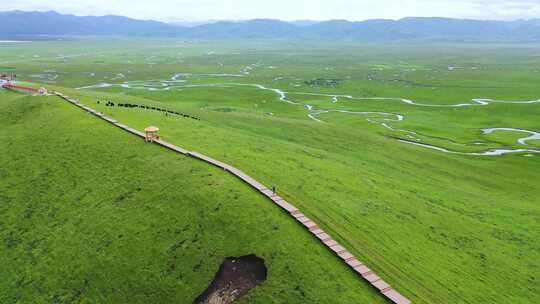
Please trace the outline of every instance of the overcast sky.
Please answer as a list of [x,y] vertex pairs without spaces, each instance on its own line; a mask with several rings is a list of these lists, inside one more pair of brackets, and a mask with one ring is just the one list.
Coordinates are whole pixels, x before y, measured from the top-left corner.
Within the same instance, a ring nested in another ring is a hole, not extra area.
[[149,0],[14,0],[12,1],[3,1],[0,10],[55,10],[62,13],[69,13],[77,15],[94,15],[117,14],[142,19],[150,19],[166,21],[236,20],[258,18],[270,18],[286,20],[298,20],[305,19],[320,20],[337,19],[360,20],[379,18],[397,19],[409,16],[433,16],[467,18],[509,20],[519,19],[540,18],[540,0]]

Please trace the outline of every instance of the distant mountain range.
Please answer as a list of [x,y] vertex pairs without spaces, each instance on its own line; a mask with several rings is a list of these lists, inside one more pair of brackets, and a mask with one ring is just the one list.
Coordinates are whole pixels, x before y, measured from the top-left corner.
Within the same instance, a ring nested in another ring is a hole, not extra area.
[[154,21],[144,21],[118,16],[104,16],[98,17],[88,16],[82,17],[71,15],[64,15],[53,11],[47,12],[33,12],[10,11],[6,12],[0,12],[0,35],[6,36],[21,35],[130,35],[171,35],[176,34],[177,28],[171,25]]
[[396,20],[382,19],[352,22],[344,20],[318,21],[307,20],[291,22],[266,19],[260,19],[236,22],[224,21],[188,26],[152,21],[138,20],[120,16],[103,16],[99,17],[66,15],[55,12],[33,12],[9,11],[0,13],[0,37],[43,35],[56,36],[102,35],[133,36],[179,37],[189,39],[304,39],[329,40],[349,40],[369,42],[381,42],[411,40],[454,41],[540,42],[540,19],[512,21],[486,21],[461,19],[413,17]]

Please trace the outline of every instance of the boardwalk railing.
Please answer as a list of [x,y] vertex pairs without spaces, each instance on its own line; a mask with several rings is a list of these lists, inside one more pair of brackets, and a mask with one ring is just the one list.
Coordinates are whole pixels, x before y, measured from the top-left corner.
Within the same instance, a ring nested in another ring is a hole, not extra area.
[[29,92],[34,93],[38,93],[39,91],[39,89],[37,89],[30,87],[23,86],[11,84],[7,83],[7,84],[2,85],[3,88],[11,90],[16,90]]
[[[232,166],[211,158],[198,152],[188,151],[165,141],[158,139],[155,143],[173,151],[191,157],[201,160],[223,169],[237,177],[269,199],[295,219],[332,251],[345,263],[367,281],[388,299],[395,304],[409,304],[412,302],[395,290],[374,272],[341,245],[297,208],[293,205],[277,195],[262,184],[240,170]],[[82,104],[79,100],[73,99],[59,92],[54,92],[54,94],[96,116],[122,129],[140,137],[144,138],[145,134],[126,125],[120,123],[116,120],[101,113]]]

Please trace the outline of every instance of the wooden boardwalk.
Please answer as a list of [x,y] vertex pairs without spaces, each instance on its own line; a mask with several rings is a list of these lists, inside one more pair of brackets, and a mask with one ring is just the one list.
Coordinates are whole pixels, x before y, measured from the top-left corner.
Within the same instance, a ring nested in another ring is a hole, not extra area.
[[[162,140],[157,140],[155,143],[175,152],[201,160],[229,172],[268,198],[275,204],[281,208],[302,225],[328,248],[347,265],[360,276],[368,282],[390,301],[396,304],[411,304],[409,300],[394,289],[374,272],[336,241],[313,221],[306,216],[297,208],[293,205],[277,195],[262,184],[240,170],[232,166],[211,158],[198,152],[188,151]],[[69,97],[59,92],[54,92],[54,94],[96,116],[124,130],[140,137],[144,138],[145,134],[126,125],[120,123],[116,120],[105,115],[80,103],[80,101]]]

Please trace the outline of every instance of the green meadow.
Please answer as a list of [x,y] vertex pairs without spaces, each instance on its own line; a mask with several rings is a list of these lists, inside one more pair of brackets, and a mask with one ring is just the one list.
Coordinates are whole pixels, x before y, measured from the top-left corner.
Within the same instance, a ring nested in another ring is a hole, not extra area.
[[[165,140],[191,151],[198,151],[239,168],[263,183],[277,187],[279,195],[292,202],[413,303],[534,303],[540,296],[540,139],[520,140],[540,131],[540,45],[466,44],[380,44],[255,41],[222,42],[167,40],[79,40],[0,44],[0,71],[16,71],[19,81],[62,92],[139,130],[155,124]],[[189,303],[207,287],[223,258],[254,253],[266,260],[268,280],[241,299],[240,303],[385,303],[381,296],[282,211],[225,172],[142,141],[55,97],[37,97],[0,90],[0,240],[0,303]],[[167,109],[201,119],[196,120],[156,111],[117,105],[134,104]],[[485,132],[489,127],[525,130]],[[482,155],[501,150],[511,152],[500,155]]]

